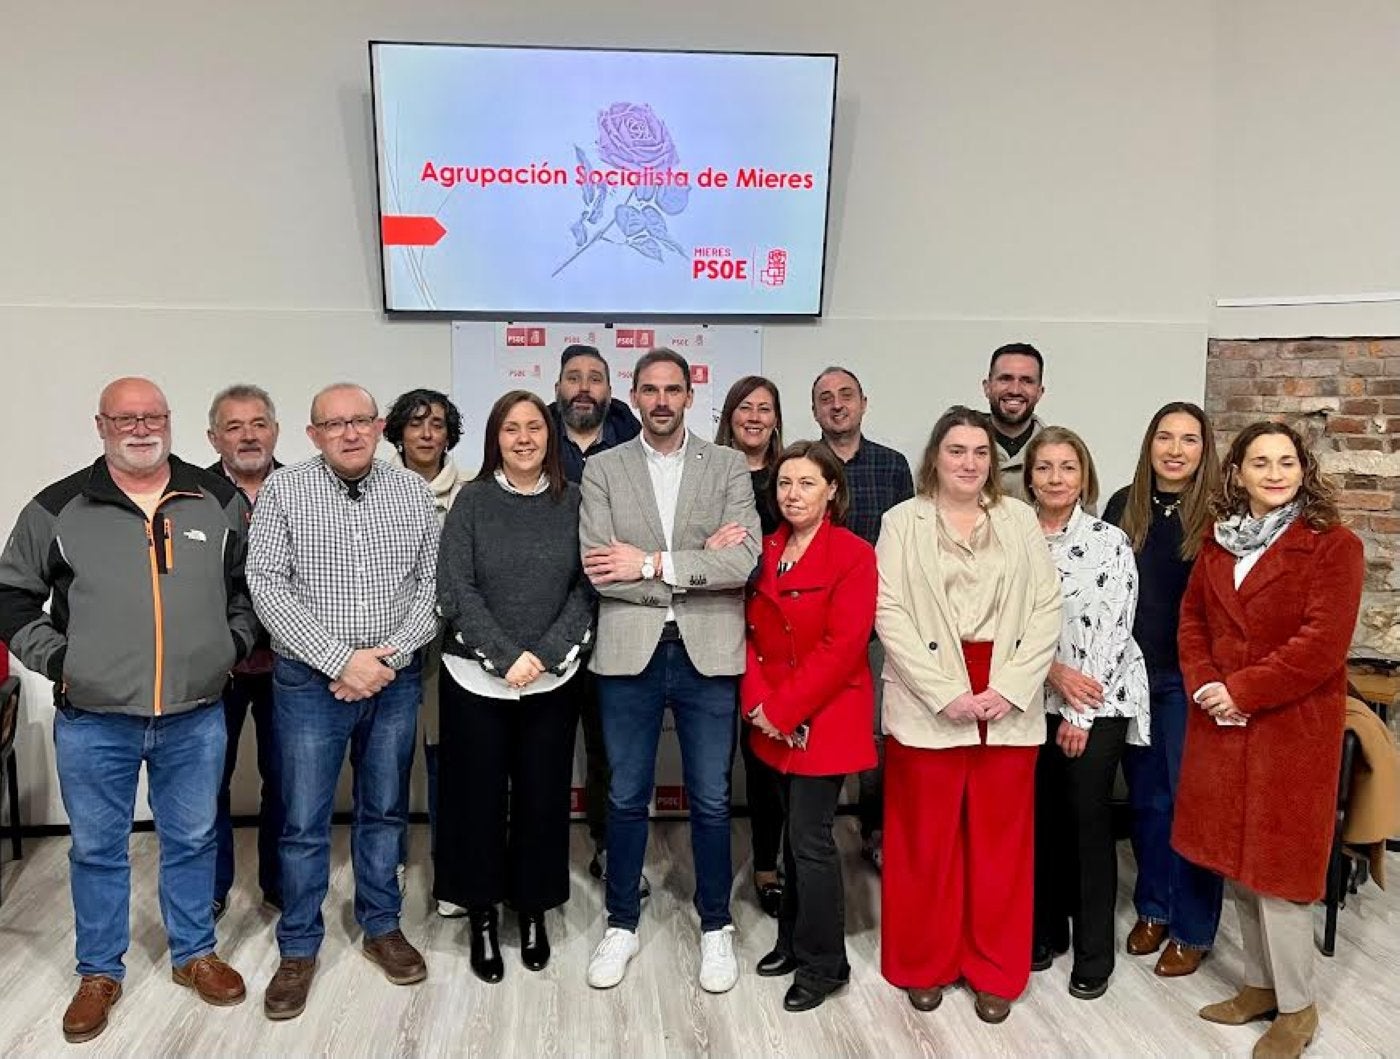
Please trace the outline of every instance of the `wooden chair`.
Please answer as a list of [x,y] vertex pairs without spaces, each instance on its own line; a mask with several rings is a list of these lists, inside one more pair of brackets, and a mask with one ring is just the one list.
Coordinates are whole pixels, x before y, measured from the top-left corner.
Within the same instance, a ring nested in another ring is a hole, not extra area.
[[21,683],[19,676],[9,676],[0,686],[0,772],[3,776],[8,794],[9,816],[8,830],[13,859],[22,859],[22,850],[20,826],[19,788],[14,750],[14,746],[18,723]]

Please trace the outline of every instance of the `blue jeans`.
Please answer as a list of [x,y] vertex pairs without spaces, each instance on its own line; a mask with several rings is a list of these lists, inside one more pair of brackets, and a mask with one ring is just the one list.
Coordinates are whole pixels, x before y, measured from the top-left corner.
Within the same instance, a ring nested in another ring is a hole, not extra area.
[[[436,852],[436,816],[438,777],[438,744],[423,743],[427,787],[428,819],[430,830],[430,856]],[[410,811],[410,791],[411,771],[403,777],[401,797],[406,820]],[[407,865],[409,858],[408,833],[406,828],[401,846],[399,863]]]
[[128,847],[141,765],[146,765],[150,803],[160,850],[159,901],[174,967],[214,951],[215,808],[227,737],[219,702],[184,713],[155,717],[88,712],[64,705],[56,711],[54,725],[56,760],[62,797],[71,825],[70,883],[75,915],[78,975],[104,975],[120,981],[124,976],[123,958],[129,944],[130,864]]
[[1179,672],[1150,672],[1151,746],[1145,747],[1127,746],[1122,760],[1132,813],[1131,839],[1138,870],[1133,902],[1140,919],[1170,926],[1171,939],[1191,949],[1212,948],[1221,914],[1223,882],[1220,876],[1187,860],[1170,847],[1174,802],[1181,764],[1188,712],[1191,708]]
[[733,878],[730,827],[730,772],[735,742],[737,717],[735,677],[704,677],[694,668],[681,641],[660,642],[645,670],[631,677],[599,676],[597,681],[604,740],[611,772],[607,837],[608,864],[606,902],[609,925],[635,931],[640,919],[639,887],[648,836],[650,803],[654,789],[656,755],[665,707],[672,708],[682,758],[683,780],[689,804],[692,851],[696,876],[695,906],[705,932],[730,924],[729,897]]
[[279,656],[274,667],[275,722],[282,758],[282,789],[286,817],[280,849],[284,906],[276,932],[282,957],[314,957],[324,937],[323,904],[329,884],[330,828],[336,787],[348,746],[354,774],[351,845],[355,884],[354,914],[367,939],[398,929],[401,901],[395,874],[406,824],[406,809],[401,798],[402,777],[412,764],[420,690],[420,669],[416,659],[376,696],[355,703],[334,699],[326,675],[303,663]]
[[236,767],[239,740],[246,719],[251,711],[255,727],[258,772],[261,782],[258,828],[258,878],[263,897],[280,906],[281,896],[279,845],[283,822],[279,751],[273,714],[271,673],[234,673],[225,687],[223,697],[227,736],[227,749],[222,781],[218,795],[216,825],[217,857],[214,894],[216,899],[226,900],[235,879],[235,856],[231,809],[231,783]]

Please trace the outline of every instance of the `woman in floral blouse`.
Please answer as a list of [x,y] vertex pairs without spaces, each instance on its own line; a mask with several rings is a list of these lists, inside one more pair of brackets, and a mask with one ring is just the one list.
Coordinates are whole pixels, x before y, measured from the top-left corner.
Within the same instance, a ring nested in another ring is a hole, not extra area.
[[1077,434],[1062,427],[1047,427],[1030,442],[1022,474],[1062,582],[1063,630],[1046,686],[1047,739],[1037,764],[1035,920],[1032,968],[1049,969],[1055,955],[1069,949],[1071,921],[1074,925],[1074,957],[1068,992],[1081,999],[1095,999],[1105,993],[1114,962],[1113,922],[1117,887],[1116,856],[1109,803],[1114,780],[1125,745],[1147,745],[1149,737],[1149,691],[1144,659],[1131,635],[1137,598],[1137,571],[1130,542],[1121,530],[1087,513],[1097,500],[1097,477],[1089,451]]

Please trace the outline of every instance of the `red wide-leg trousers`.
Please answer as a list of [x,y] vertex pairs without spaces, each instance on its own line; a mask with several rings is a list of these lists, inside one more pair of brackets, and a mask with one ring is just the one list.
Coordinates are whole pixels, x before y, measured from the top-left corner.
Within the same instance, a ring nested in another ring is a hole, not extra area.
[[[928,988],[948,985],[962,978],[973,990],[1015,1000],[1025,989],[1030,975],[1033,914],[1035,765],[1038,747],[971,746],[934,750],[909,747],[887,737],[885,748],[885,804],[881,944],[882,974],[897,988]],[[985,663],[969,669],[975,691],[986,685]]]

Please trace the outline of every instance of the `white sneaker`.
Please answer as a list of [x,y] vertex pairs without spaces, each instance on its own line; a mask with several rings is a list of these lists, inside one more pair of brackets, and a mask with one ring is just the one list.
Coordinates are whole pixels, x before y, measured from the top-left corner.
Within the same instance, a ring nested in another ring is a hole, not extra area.
[[635,932],[623,928],[609,927],[590,959],[587,975],[588,986],[600,989],[612,988],[620,983],[624,977],[629,963],[639,950],[639,941]]
[[709,993],[723,993],[733,988],[738,979],[739,971],[733,945],[734,926],[728,925],[719,929],[701,933],[701,965],[699,978],[701,987]]
[[437,916],[445,918],[460,918],[466,916],[468,911],[465,907],[443,900],[438,900],[436,908]]

